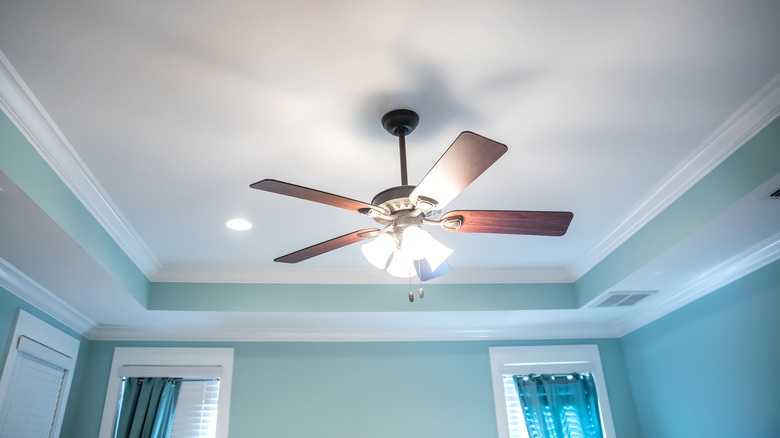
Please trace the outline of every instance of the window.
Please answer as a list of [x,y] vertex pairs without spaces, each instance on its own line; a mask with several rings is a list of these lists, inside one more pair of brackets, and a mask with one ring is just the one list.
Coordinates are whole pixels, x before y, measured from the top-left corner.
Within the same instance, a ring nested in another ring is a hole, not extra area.
[[205,437],[226,438],[228,434],[229,404],[232,375],[233,348],[115,348],[110,379],[105,402],[99,438],[111,438],[117,425],[118,408],[121,404],[124,384],[132,378],[135,382],[141,378],[174,377],[181,381],[176,404],[170,436],[174,438],[184,438]]
[[202,379],[198,380],[184,380],[181,386],[174,416],[170,438],[209,437],[215,437],[217,420],[218,407],[219,379]]
[[9,343],[0,383],[0,436],[17,436],[46,438],[59,436],[64,410],[72,380],[72,375],[79,349],[79,341],[20,309],[17,313],[13,335]]
[[491,370],[499,434],[499,438],[527,438],[528,434],[523,412],[514,381],[514,376],[529,376],[540,375],[563,376],[581,375],[595,384],[596,389],[598,409],[605,438],[616,438],[597,345],[569,345],[565,346],[519,347],[490,347]]

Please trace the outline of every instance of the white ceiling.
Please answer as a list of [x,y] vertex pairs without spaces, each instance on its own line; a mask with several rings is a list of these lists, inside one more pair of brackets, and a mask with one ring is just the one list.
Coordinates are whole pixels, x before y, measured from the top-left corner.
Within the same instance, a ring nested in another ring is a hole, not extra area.
[[[432,229],[438,239],[455,250],[446,282],[571,282],[580,277],[730,152],[727,148],[713,151],[712,144],[744,106],[759,99],[780,73],[780,4],[776,1],[662,1],[626,2],[412,1],[256,2],[220,0],[207,2],[32,1],[0,3],[0,50],[72,149],[59,170],[84,190],[82,200],[103,199],[90,205],[134,262],[153,281],[308,283],[398,283],[395,279],[371,268],[355,245],[294,265],[274,264],[275,257],[373,224],[369,219],[347,211],[250,189],[248,184],[271,177],[368,202],[383,189],[400,184],[397,140],[382,129],[379,118],[390,109],[411,108],[420,114],[420,126],[407,140],[410,182],[417,183],[462,130],[472,131],[508,145],[510,151],[451,203],[447,209],[570,210],[575,216],[568,233],[562,238],[448,233]],[[762,235],[722,250],[718,263],[779,231],[776,223],[767,223]],[[67,302],[101,325],[123,325],[121,318],[102,315],[74,296]],[[238,215],[252,221],[256,228],[243,234],[226,229],[223,222]],[[492,316],[479,329],[518,326]],[[722,221],[720,232],[744,218]]]

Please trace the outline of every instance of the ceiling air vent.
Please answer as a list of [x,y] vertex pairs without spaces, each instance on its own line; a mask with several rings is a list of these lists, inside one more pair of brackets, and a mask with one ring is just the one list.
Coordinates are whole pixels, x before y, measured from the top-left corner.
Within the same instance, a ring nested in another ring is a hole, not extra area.
[[657,292],[658,291],[653,290],[651,291],[618,291],[610,292],[600,301],[593,305],[593,307],[624,307],[631,306]]
[[780,199],[780,189],[778,189],[770,195],[771,198],[776,199]]

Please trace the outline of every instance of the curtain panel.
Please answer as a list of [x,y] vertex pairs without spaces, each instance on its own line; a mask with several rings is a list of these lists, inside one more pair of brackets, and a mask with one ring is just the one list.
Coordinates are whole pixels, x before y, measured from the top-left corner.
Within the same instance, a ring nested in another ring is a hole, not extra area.
[[570,374],[551,374],[514,376],[514,379],[528,432],[529,438],[603,438],[603,433],[594,379],[590,373],[574,373]]
[[170,434],[176,403],[182,380],[179,378],[162,377],[158,378],[125,378],[123,392],[114,438],[168,438]]

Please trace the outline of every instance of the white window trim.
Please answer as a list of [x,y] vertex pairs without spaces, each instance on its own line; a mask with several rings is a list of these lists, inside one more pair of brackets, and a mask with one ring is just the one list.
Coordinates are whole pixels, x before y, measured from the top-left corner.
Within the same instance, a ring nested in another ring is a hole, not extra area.
[[616,438],[600,357],[597,345],[562,345],[560,346],[490,347],[489,352],[499,438],[509,438],[509,430],[503,379],[505,375],[547,374],[560,373],[592,373],[595,379],[603,429],[605,438]]
[[[228,433],[234,350],[233,348],[156,348],[116,347],[114,353],[101,422],[99,438],[111,438],[116,418],[123,377],[119,369],[128,370],[122,367],[134,367],[143,366],[148,372],[152,366],[161,369],[165,368],[169,375],[171,370],[180,373],[188,373],[186,377],[201,376],[220,377],[220,386],[218,398],[217,425],[216,438],[228,438]],[[221,375],[213,374],[218,367]]]
[[[79,350],[80,341],[28,313],[20,308],[16,315],[13,335],[8,345],[0,379],[0,406],[2,406],[9,391],[9,387],[13,373],[12,367],[16,362],[18,347],[23,336],[61,354],[62,356],[57,355],[56,365],[63,367],[65,371],[65,379],[56,410],[51,437],[59,436],[70,389],[74,370]],[[36,357],[40,355],[32,353]]]

